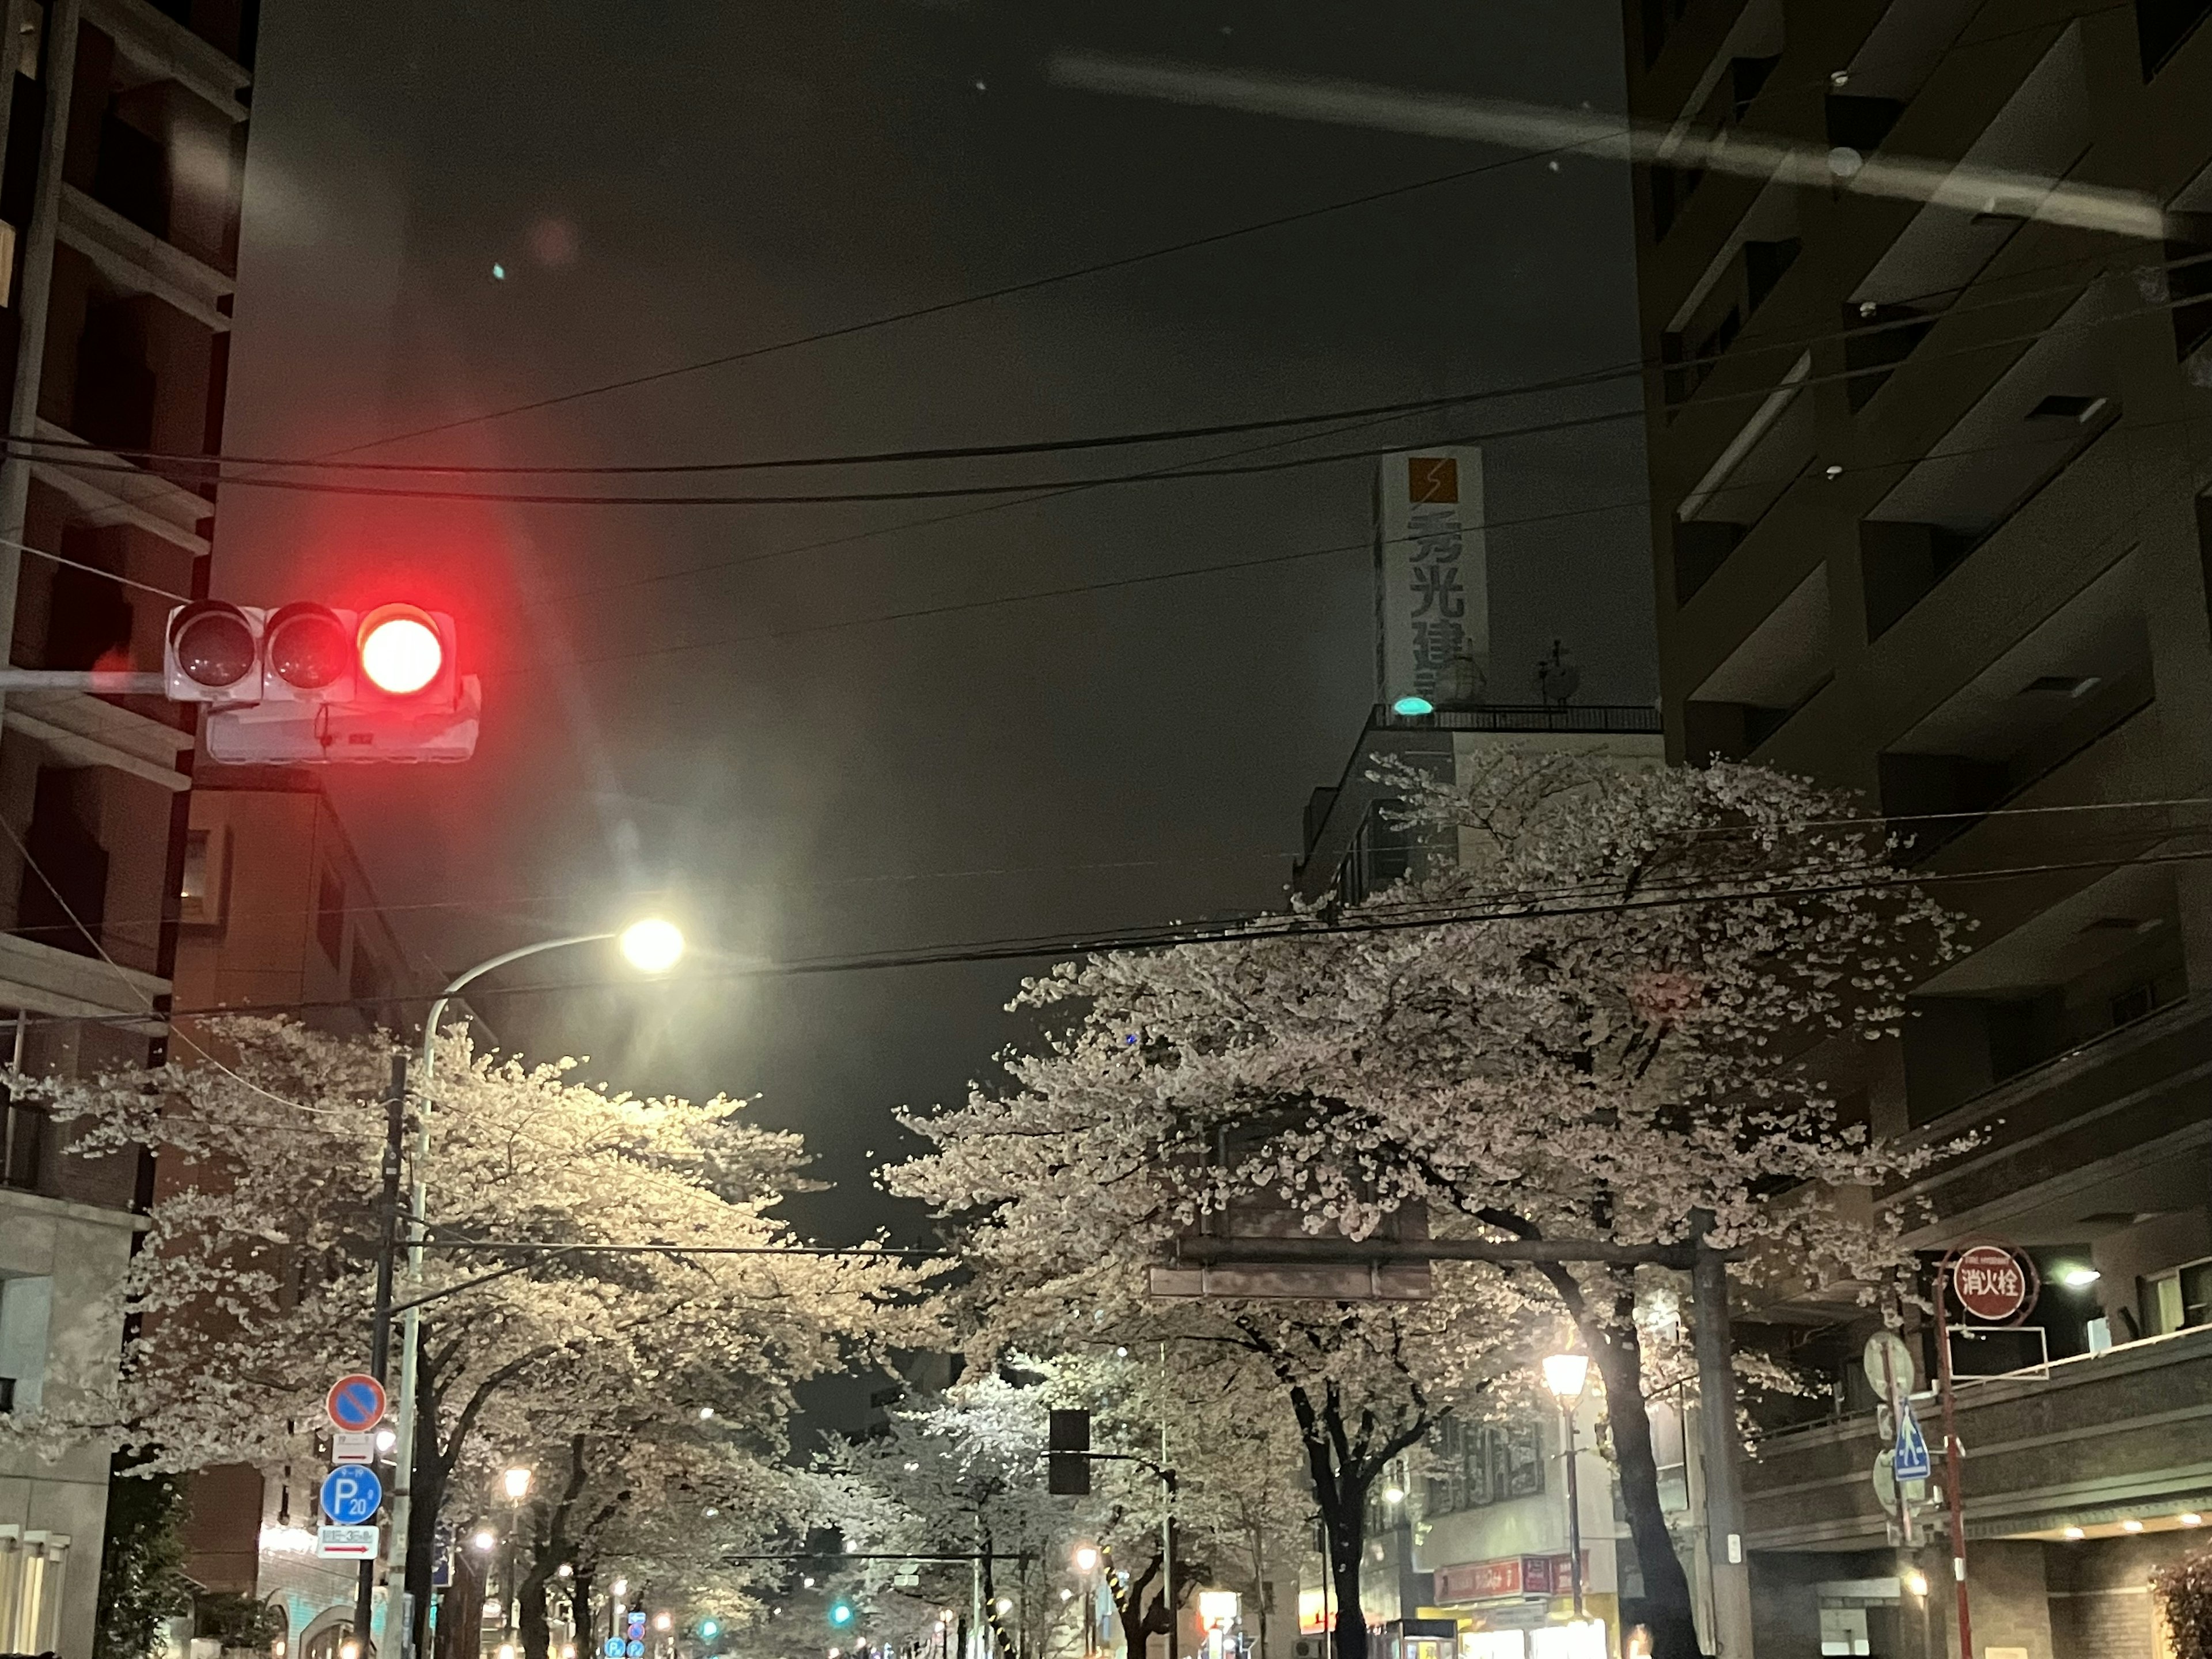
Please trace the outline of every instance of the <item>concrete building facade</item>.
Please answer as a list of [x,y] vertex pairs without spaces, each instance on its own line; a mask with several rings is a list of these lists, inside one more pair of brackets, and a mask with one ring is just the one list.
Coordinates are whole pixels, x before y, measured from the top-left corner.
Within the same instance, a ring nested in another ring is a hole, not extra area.
[[[1626,0],[1628,104],[1660,149],[1636,176],[1639,298],[1665,728],[1671,758],[1747,757],[1852,790],[1911,842],[1906,856],[1977,922],[1970,952],[1919,985],[1904,1037],[1838,1070],[1844,1097],[1880,1131],[1929,1142],[1978,1137],[1899,1195],[1924,1203],[1929,1261],[1970,1235],[2000,1236],[2044,1268],[2044,1294],[2022,1334],[1960,1342],[1964,1524],[1975,1644],[1991,1659],[2148,1659],[2157,1650],[2145,1575],[2212,1514],[2203,1428],[2212,1404],[2212,6],[2201,0]],[[1936,1508],[1933,1545],[1895,1542],[1869,1478],[1879,1443],[1855,1325],[1836,1309],[1771,1312],[1761,1339],[1826,1389],[1812,1409],[1771,1419],[1747,1475],[1750,1547],[1764,1650],[1846,1656],[1955,1652],[1951,1564]],[[1741,133],[1783,142],[1820,171],[1747,174],[1685,143]],[[2083,226],[2069,190],[2125,207],[2128,232]],[[1929,182],[1919,200],[1889,187],[1906,173]],[[1925,1382],[1934,1334],[1913,1330]]]
[[[205,591],[214,489],[157,475],[152,455],[210,453],[220,445],[256,11],[252,0],[7,0],[0,7],[0,381],[9,387],[9,452],[0,464],[0,612],[9,617],[9,662],[29,669],[159,668],[167,608]],[[159,701],[46,691],[8,694],[0,725],[0,1037],[28,1070],[67,1071],[161,1057],[173,991],[194,734],[191,714]],[[35,1109],[0,1104],[0,1411],[26,1414],[107,1374],[124,1337],[108,1296],[127,1262],[152,1170],[135,1154],[86,1159]],[[0,1649],[88,1659],[93,1643],[108,1471],[106,1455],[86,1449],[54,1461],[0,1451]]]

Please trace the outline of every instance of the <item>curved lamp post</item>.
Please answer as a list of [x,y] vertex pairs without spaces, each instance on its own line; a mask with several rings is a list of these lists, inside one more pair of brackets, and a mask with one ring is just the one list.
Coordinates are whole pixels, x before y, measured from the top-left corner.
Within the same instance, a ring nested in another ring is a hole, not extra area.
[[[404,1304],[394,1428],[397,1435],[391,1521],[393,1536],[387,1571],[387,1626],[404,1605],[412,1502],[411,1483],[417,1425],[416,1375],[421,1335],[419,1301],[422,1286],[427,1219],[427,1178],[436,1038],[449,1001],[482,975],[523,958],[558,949],[614,940],[630,966],[648,975],[664,974],[676,966],[684,950],[684,936],[672,922],[649,916],[633,922],[626,929],[560,937],[515,948],[488,958],[459,975],[434,999],[424,1024],[414,1091],[418,1101],[409,1215]],[[411,1653],[416,1622],[427,1609],[415,1609],[393,1646],[403,1656]]]

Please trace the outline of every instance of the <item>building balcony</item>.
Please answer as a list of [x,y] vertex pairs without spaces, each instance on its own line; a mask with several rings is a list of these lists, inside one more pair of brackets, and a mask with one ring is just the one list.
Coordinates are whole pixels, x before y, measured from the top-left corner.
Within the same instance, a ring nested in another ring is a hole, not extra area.
[[[78,519],[93,526],[125,523],[168,542],[197,557],[208,554],[211,544],[200,529],[215,507],[204,495],[132,463],[116,453],[87,445],[81,448],[44,450],[32,465],[33,477],[59,492],[78,507]],[[35,424],[38,437],[70,444],[82,443],[76,434],[42,416]]]
[[82,252],[105,277],[124,293],[147,292],[213,332],[228,332],[233,322],[225,308],[235,289],[234,278],[148,229],[86,191],[64,182],[61,191],[58,234],[60,242]]
[[[1956,1395],[1958,1434],[1967,1452],[1963,1477],[1966,1530],[1970,1538],[2027,1537],[2133,1519],[2151,1522],[2212,1508],[2212,1458],[2204,1433],[2212,1421],[2212,1328],[2199,1328],[2053,1363],[2037,1370],[1962,1384]],[[1885,1545],[1887,1520],[1869,1478],[1881,1443],[1871,1413],[1765,1437],[1743,1469],[1748,1546],[1754,1550],[1881,1548]],[[1937,1402],[1925,1396],[1915,1404],[1933,1446],[1940,1444]],[[1947,1474],[1939,1452],[1931,1492],[1942,1486]],[[1944,1525],[1940,1510],[1929,1517],[1932,1528]]]
[[239,96],[251,86],[252,76],[228,51],[145,0],[85,0],[85,20],[115,39],[121,56],[149,71],[148,77],[173,79],[236,123],[246,120],[247,110]]
[[1890,1197],[1929,1203],[1936,1214],[1913,1242],[1929,1243],[1970,1231],[1999,1229],[2024,1243],[2066,1243],[2094,1234],[2118,1217],[2201,1204],[2204,1147],[2212,1141],[2212,995],[2184,998],[2016,1073],[1913,1131],[1914,1142],[1936,1146],[1967,1135],[1979,1143],[1942,1161]]

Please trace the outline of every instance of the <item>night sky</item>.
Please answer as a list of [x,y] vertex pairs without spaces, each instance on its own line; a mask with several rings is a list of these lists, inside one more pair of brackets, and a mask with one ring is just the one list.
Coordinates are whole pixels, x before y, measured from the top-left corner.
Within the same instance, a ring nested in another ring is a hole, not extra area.
[[[1636,356],[1627,176],[1620,168],[1052,90],[1039,69],[1050,50],[1078,46],[1606,108],[1620,101],[1617,0],[1394,3],[1018,5],[944,0],[669,0],[633,7],[548,0],[336,7],[268,0],[260,40],[226,448],[237,455],[308,455],[907,310],[1491,162],[1480,176],[942,314],[358,453],[355,459],[578,465],[708,460],[1030,440],[1245,419],[1478,390],[1628,363]],[[841,1191],[794,1206],[824,1239],[915,1225],[866,1192],[866,1170],[897,1146],[890,1110],[957,1097],[1016,1030],[1000,1008],[1026,966],[1011,962],[742,981],[717,966],[1060,935],[1250,911],[1280,901],[1310,790],[1336,780],[1373,696],[1368,460],[1272,474],[1101,489],[1043,501],[659,508],[404,501],[230,488],[218,520],[216,591],[246,602],[422,597],[456,611],[489,703],[481,750],[468,767],[349,772],[333,789],[425,978],[546,933],[611,924],[641,895],[667,895],[703,951],[707,976],[682,986],[482,1000],[505,1041],[536,1055],[578,1051],[624,1086],[762,1095],[762,1119],[804,1131]],[[1559,636],[1584,665],[1583,702],[1648,702],[1656,692],[1638,423],[1632,418],[1486,447],[1492,520],[1601,508],[1490,534],[1493,698],[1528,702],[1535,657]],[[1091,456],[650,482],[566,477],[501,485],[568,490],[845,489],[1078,477],[1254,449],[1250,436]],[[1520,398],[1269,450],[1279,457],[1445,437],[1635,405],[1635,382]],[[1246,568],[1025,600],[1009,597],[1262,558]],[[609,961],[586,951],[545,961],[539,979],[611,977]]]

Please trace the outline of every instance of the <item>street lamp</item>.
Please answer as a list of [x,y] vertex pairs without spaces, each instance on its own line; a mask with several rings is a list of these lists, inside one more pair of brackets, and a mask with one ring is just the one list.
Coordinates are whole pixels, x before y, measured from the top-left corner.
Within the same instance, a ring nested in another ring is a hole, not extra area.
[[1575,1411],[1586,1384],[1589,1360],[1586,1355],[1567,1352],[1545,1357],[1541,1365],[1545,1384],[1559,1405],[1564,1431],[1569,1528],[1570,1567],[1574,1619],[1578,1624],[1584,1620],[1584,1594],[1579,1513],[1578,1464],[1575,1430]]
[[1092,1576],[1100,1563],[1100,1553],[1095,1547],[1085,1544],[1079,1547],[1073,1552],[1072,1563],[1081,1577],[1083,1585],[1082,1634],[1084,1659],[1092,1659],[1097,1650],[1093,1623],[1097,1600]]
[[[418,1103],[408,1218],[408,1242],[398,1387],[393,1426],[397,1437],[390,1518],[392,1540],[386,1583],[398,1587],[392,1601],[402,1606],[409,1565],[412,1474],[417,1419],[416,1378],[421,1334],[420,1303],[424,1280],[429,1133],[436,1038],[448,1001],[483,975],[521,959],[553,950],[615,940],[630,966],[647,975],[662,975],[674,967],[684,951],[683,934],[672,922],[652,917],[637,920],[622,930],[564,936],[519,947],[485,959],[453,979],[432,1002],[424,1025],[414,1091]],[[410,1623],[394,1646],[403,1659],[415,1652],[415,1632]],[[415,1620],[428,1618],[428,1605],[415,1608]]]
[[519,1510],[532,1484],[532,1471],[526,1467],[509,1467],[502,1475],[502,1486],[511,1506],[503,1587],[503,1642],[512,1644],[519,1635],[520,1605],[517,1542],[522,1529]]

